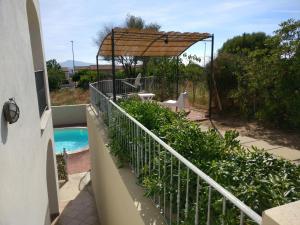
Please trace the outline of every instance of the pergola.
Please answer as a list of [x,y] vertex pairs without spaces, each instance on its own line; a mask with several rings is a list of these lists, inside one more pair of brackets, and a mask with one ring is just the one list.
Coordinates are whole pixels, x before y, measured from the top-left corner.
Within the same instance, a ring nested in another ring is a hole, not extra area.
[[177,81],[177,96],[178,94],[178,59],[180,55],[197,42],[205,40],[211,41],[211,72],[209,80],[209,118],[211,114],[212,90],[213,57],[214,45],[214,35],[209,33],[187,32],[167,32],[142,29],[144,30],[121,28],[114,28],[104,39],[101,44],[96,57],[97,70],[98,80],[99,78],[99,69],[98,60],[99,56],[111,57],[112,61],[113,89],[113,100],[116,101],[115,76],[115,57],[122,56],[151,57],[177,57],[177,67],[176,71]]

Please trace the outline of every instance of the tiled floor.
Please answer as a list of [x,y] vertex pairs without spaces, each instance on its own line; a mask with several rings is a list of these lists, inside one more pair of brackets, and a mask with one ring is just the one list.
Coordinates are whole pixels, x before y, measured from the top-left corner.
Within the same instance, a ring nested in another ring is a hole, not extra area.
[[81,173],[79,174],[74,174],[69,176],[69,181],[65,184],[62,187],[59,191],[59,199],[60,215],[55,225],[100,225],[93,195],[93,191],[91,185],[89,181],[89,174],[85,173]]
[[91,169],[90,160],[90,152],[89,150],[85,150],[80,152],[69,154],[68,155],[67,162],[67,166],[68,174],[72,174],[79,173],[83,172],[88,171]]

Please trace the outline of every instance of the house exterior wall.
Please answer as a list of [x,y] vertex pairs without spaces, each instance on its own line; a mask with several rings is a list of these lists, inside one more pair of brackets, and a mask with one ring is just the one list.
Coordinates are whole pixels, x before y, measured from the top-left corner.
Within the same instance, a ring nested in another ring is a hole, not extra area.
[[[0,177],[1,181],[0,194],[0,225],[35,225],[50,224],[50,214],[54,215],[58,213],[57,189],[56,168],[53,152],[53,130],[51,110],[47,109],[40,118],[39,111],[35,81],[35,70],[45,70],[44,52],[43,51],[42,42],[38,44],[37,52],[32,51],[32,42],[35,44],[41,36],[41,28],[39,20],[39,4],[37,0],[0,0],[0,113],[1,117],[0,130]],[[20,118],[15,124],[9,124],[5,121],[2,110],[3,105],[8,99],[13,97],[20,108]],[[48,105],[50,107],[49,94],[47,82],[47,75],[45,71],[45,82]],[[28,24],[39,27],[38,31],[34,29],[30,29]]]

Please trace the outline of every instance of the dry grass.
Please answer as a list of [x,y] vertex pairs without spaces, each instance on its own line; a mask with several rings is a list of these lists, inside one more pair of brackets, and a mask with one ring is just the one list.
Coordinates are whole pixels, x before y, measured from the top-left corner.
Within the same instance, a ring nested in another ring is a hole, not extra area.
[[74,89],[62,89],[50,92],[51,102],[52,106],[63,105],[84,104],[88,104],[89,102],[89,90],[85,90],[80,88],[76,88]]

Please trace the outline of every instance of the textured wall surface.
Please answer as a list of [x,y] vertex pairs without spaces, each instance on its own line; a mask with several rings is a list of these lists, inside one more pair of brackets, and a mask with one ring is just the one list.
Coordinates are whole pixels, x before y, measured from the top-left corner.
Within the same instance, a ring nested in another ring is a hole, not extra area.
[[86,124],[86,109],[87,105],[85,104],[80,104],[76,105],[68,105],[56,106],[52,106],[52,111],[53,125],[56,126],[62,126],[67,125],[65,126],[71,125],[82,124]]
[[263,212],[263,225],[299,225],[300,223],[300,201],[298,201],[291,203],[287,204],[277,207],[269,209]]
[[[53,130],[51,110],[47,110],[40,118],[35,80],[35,71],[40,70],[45,70],[45,65],[41,31],[39,19],[39,5],[37,0],[0,0],[0,104],[0,180],[1,185],[0,190],[0,225],[37,225],[50,224],[50,214],[58,214],[57,187],[55,164],[53,149]],[[14,98],[20,109],[20,118],[16,123],[8,124],[3,115],[2,110],[3,104],[10,98]],[[49,102],[49,97],[47,85],[47,73],[44,72],[45,80],[47,102]]]

